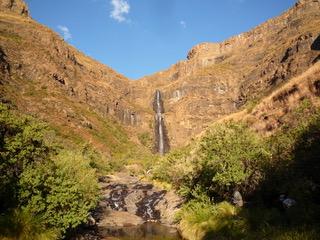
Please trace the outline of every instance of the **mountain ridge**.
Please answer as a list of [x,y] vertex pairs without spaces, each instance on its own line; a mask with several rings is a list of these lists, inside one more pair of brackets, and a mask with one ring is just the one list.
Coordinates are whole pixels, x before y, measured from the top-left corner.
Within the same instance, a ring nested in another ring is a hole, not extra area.
[[[240,111],[252,102],[257,102],[285,83],[304,72],[318,61],[320,55],[317,49],[311,49],[311,45],[317,41],[320,29],[320,0],[302,0],[278,17],[271,19],[247,32],[230,38],[220,43],[202,43],[195,46],[188,52],[186,60],[178,62],[166,70],[132,81],[112,69],[85,55],[69,45],[51,30],[35,21],[31,18],[26,4],[21,0],[10,1],[0,0],[1,13],[0,20],[0,58],[1,80],[0,95],[1,101],[14,103],[20,111],[33,114],[43,119],[84,131],[86,139],[92,141],[90,126],[94,129],[99,123],[88,117],[88,112],[92,111],[100,118],[120,123],[133,142],[140,143],[139,135],[148,136],[149,141],[154,141],[154,113],[152,107],[155,92],[158,88],[162,92],[165,110],[164,114],[170,143],[174,148],[185,144],[204,130],[213,122]],[[49,119],[54,112],[58,117],[53,121]]]
[[171,66],[167,69],[141,79],[133,83],[133,90],[132,99],[140,105],[151,101],[153,92],[147,89],[159,89],[164,92],[164,103],[167,110],[166,116],[170,140],[175,146],[184,145],[186,139],[196,135],[205,129],[207,125],[229,114],[236,112],[250,101],[256,101],[285,82],[307,70],[319,57],[319,53],[310,47],[319,35],[320,15],[320,4],[318,0],[299,1],[291,8],[278,17],[271,19],[247,32],[230,38],[220,43],[202,43],[192,48],[187,55],[187,59]]

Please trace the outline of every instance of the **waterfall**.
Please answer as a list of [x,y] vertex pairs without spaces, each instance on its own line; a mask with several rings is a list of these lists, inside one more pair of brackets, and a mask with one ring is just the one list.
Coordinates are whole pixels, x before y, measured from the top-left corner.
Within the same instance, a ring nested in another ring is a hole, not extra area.
[[164,153],[164,142],[163,125],[163,119],[162,115],[163,111],[161,104],[161,94],[159,90],[157,90],[156,93],[156,101],[157,107],[156,116],[156,120],[158,124],[159,142],[158,147],[158,151],[162,156]]
[[155,117],[155,123],[156,143],[156,151],[161,155],[168,151],[169,148],[167,135],[166,134],[164,120],[164,113],[163,102],[161,96],[161,92],[157,89],[156,92],[154,102],[154,110],[156,114]]

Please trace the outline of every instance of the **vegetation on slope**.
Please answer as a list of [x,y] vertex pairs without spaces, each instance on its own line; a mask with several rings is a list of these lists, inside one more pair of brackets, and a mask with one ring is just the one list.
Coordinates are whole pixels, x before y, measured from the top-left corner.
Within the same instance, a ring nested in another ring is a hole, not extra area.
[[[319,202],[320,190],[319,166],[320,146],[320,110],[309,101],[305,99],[295,110],[291,112],[290,121],[279,131],[271,137],[263,137],[254,132],[242,123],[228,122],[214,124],[201,139],[164,157],[154,169],[154,178],[163,181],[173,184],[187,200],[178,217],[183,236],[190,239],[316,239],[320,232],[319,220],[320,208]],[[233,194],[236,190],[240,192],[246,201],[245,207],[239,208],[226,202],[232,202]],[[291,197],[298,203],[294,206],[286,210],[279,200],[281,194]]]
[[57,239],[86,221],[90,211],[95,207],[98,200],[98,176],[112,170],[115,166],[113,162],[92,149],[88,144],[83,147],[75,145],[71,148],[64,145],[65,139],[61,139],[48,125],[31,117],[19,114],[1,103],[0,108],[0,212],[0,239]]

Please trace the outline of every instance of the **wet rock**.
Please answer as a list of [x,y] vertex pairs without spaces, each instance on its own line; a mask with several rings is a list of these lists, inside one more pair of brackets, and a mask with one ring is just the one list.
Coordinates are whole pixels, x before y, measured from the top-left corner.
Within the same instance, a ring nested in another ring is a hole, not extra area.
[[123,184],[112,184],[107,187],[112,191],[110,191],[109,196],[106,200],[107,203],[110,208],[117,211],[127,211],[125,199],[128,195],[129,194],[128,190],[128,186]]
[[126,173],[118,173],[120,174],[109,176],[108,178],[104,178],[101,183],[101,189],[103,196],[103,198],[99,204],[100,213],[98,213],[100,221],[111,226],[128,225],[132,225],[141,224],[141,222],[158,222],[170,225],[174,223],[174,215],[182,203],[182,199],[173,192],[172,191],[168,192],[157,188],[151,184],[142,182],[138,178],[131,176]]
[[165,194],[166,194],[166,191],[162,190],[163,191],[155,192],[151,192],[153,193],[149,196],[147,190],[143,199],[137,203],[136,202],[137,207],[137,211],[136,214],[144,219],[144,220],[149,221],[158,221],[162,218],[161,217],[160,211],[155,208],[156,205],[163,199]]
[[282,194],[281,196],[280,194],[279,201],[281,202],[282,206],[284,209],[288,209],[296,205],[296,201],[293,199],[288,197],[284,194]]

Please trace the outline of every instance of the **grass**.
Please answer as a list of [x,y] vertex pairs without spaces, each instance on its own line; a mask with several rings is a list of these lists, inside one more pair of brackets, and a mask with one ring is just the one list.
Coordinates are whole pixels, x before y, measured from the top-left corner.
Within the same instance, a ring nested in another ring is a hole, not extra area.
[[185,205],[177,215],[180,221],[179,228],[183,237],[189,240],[209,240],[213,239],[222,240],[236,240],[240,239],[247,240],[265,239],[268,240],[317,240],[320,233],[319,226],[310,224],[301,220],[302,224],[292,225],[288,224],[288,221],[299,219],[299,215],[290,215],[290,212],[282,212],[277,209],[258,207],[243,209],[238,208],[226,202],[216,204],[208,202],[191,201]]
[[14,212],[7,215],[0,215],[0,225],[1,229],[0,234],[0,239],[3,240],[54,240],[58,239],[59,235],[57,230],[51,229],[47,229],[40,216],[34,216],[25,210],[14,210]]
[[247,228],[245,219],[238,215],[239,209],[226,202],[222,202],[218,204],[214,204],[209,201],[201,202],[203,201],[191,201],[184,206],[178,215],[181,220],[179,224],[180,229],[183,237],[190,240],[215,239],[219,239],[224,236],[233,237],[232,239],[240,239],[244,236],[244,232]]
[[14,42],[20,44],[23,40],[20,36],[14,33],[8,31],[0,30],[0,37],[6,39],[4,40],[9,40]]

